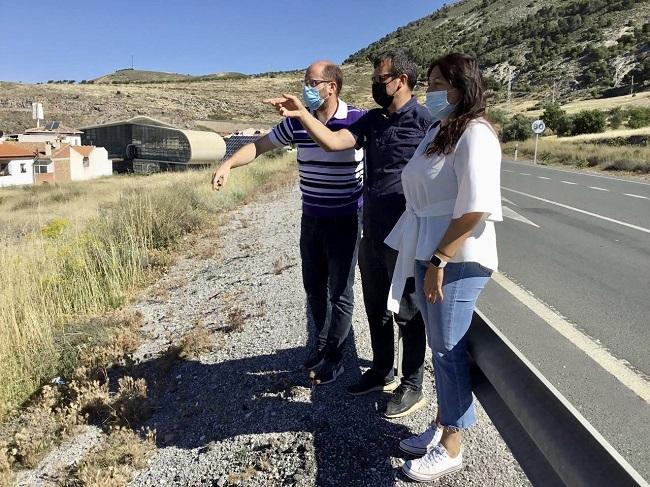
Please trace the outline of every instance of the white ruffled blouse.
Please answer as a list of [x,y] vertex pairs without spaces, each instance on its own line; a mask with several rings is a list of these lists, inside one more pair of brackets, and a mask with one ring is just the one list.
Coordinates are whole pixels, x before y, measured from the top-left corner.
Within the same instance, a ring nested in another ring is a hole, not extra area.
[[433,128],[428,132],[403,170],[401,177],[406,203],[406,209],[384,242],[399,252],[388,298],[388,309],[397,313],[407,278],[414,276],[415,260],[428,261],[438,246],[452,219],[456,219],[467,213],[484,212],[483,218],[450,262],[462,262],[473,261],[493,270],[497,269],[498,263],[494,222],[502,220],[500,183],[501,148],[495,132],[485,119],[471,121],[451,154],[427,157],[424,153],[440,128]]

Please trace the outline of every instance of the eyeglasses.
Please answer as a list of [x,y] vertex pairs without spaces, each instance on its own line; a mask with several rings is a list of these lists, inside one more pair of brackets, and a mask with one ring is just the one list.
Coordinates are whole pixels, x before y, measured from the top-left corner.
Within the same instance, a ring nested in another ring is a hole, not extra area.
[[383,83],[390,78],[394,78],[398,76],[396,73],[389,73],[387,74],[372,76],[371,79],[372,83]]
[[301,85],[304,87],[306,85],[313,88],[317,86],[322,83],[329,82],[331,81],[329,80],[308,79],[306,80],[301,80]]

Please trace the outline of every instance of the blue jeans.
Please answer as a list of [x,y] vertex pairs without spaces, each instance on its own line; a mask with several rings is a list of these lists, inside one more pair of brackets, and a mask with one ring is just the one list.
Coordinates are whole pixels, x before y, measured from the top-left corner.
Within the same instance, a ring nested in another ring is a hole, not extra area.
[[443,279],[443,300],[432,304],[427,301],[424,294],[424,279],[429,263],[416,260],[415,271],[416,293],[419,307],[424,318],[428,344],[432,351],[439,417],[440,423],[444,426],[460,429],[468,428],[476,422],[472,391],[466,334],[470,325],[476,301],[480,293],[490,279],[492,271],[475,262],[450,263],[445,267]]

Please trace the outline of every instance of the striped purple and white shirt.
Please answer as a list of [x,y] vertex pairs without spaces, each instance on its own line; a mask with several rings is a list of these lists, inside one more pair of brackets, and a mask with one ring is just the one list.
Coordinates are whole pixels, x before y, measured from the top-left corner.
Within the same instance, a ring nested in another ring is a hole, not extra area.
[[[269,138],[278,148],[294,143],[297,147],[297,156],[304,214],[319,217],[332,217],[352,214],[362,206],[363,186],[364,151],[355,149],[332,152],[327,152],[315,143],[297,119],[286,118],[269,133]],[[335,131],[346,128],[363,116],[365,112],[338,99],[338,109],[326,125],[330,130]]]

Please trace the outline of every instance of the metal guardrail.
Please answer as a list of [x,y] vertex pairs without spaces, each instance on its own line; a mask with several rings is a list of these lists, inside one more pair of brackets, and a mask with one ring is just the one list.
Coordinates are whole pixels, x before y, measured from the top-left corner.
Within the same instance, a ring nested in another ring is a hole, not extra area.
[[470,354],[474,362],[473,370],[474,392],[485,410],[533,485],[539,486],[602,487],[650,486],[595,429],[509,341],[483,314],[475,311],[468,337]]

